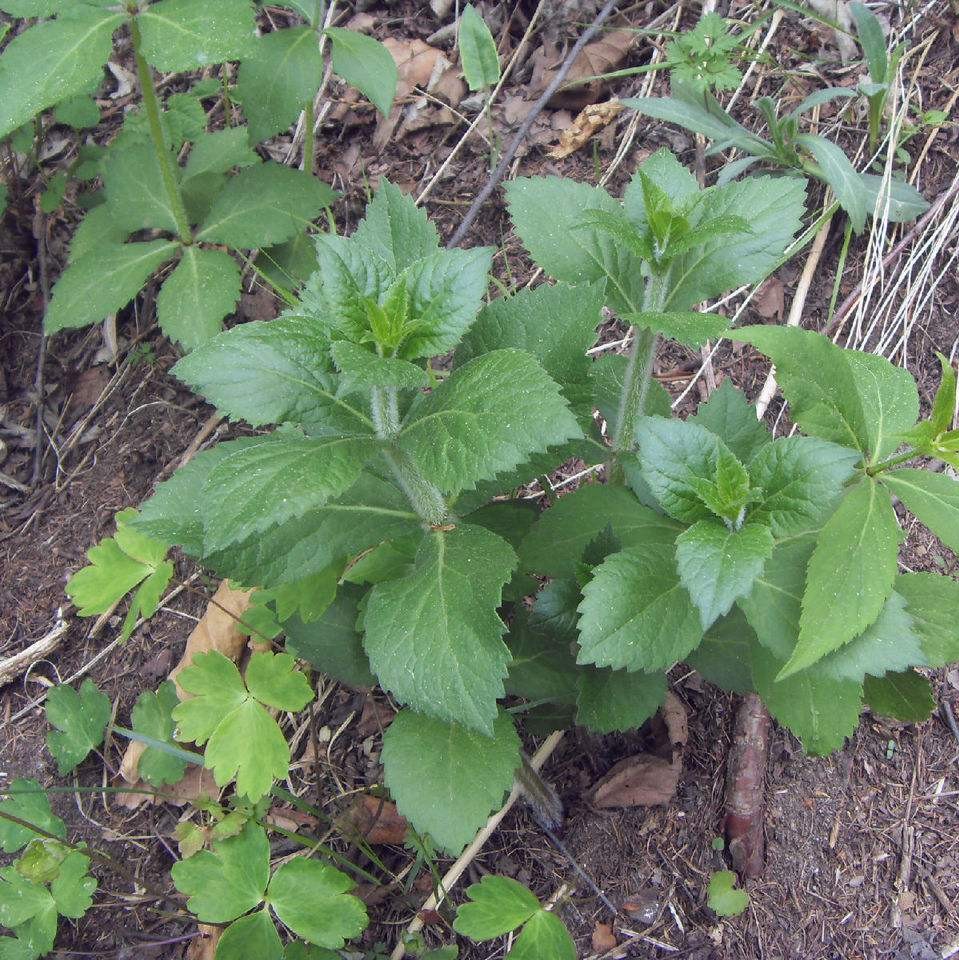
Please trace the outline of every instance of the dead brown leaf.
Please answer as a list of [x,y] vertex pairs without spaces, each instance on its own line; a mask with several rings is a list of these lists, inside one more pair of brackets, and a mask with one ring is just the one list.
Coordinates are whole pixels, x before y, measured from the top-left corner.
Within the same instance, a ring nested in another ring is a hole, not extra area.
[[785,305],[784,298],[784,287],[782,281],[772,275],[764,281],[752,300],[752,304],[758,314],[766,319],[782,319]]
[[218,944],[224,931],[225,927],[214,926],[200,923],[198,927],[199,936],[193,939],[190,943],[186,953],[186,960],[214,960]]
[[[632,31],[623,29],[613,31],[586,45],[572,65],[562,87],[551,99],[548,105],[553,108],[566,108],[578,110],[596,102],[601,96],[606,85],[605,81],[599,80],[573,87],[568,84],[618,69],[626,58],[636,41],[637,35]],[[543,75],[543,90],[550,83],[555,70],[546,70]]]
[[176,783],[158,788],[153,788],[146,780],[138,780],[130,785],[136,790],[115,794],[117,804],[127,809],[134,810],[145,804],[153,804],[165,802],[178,807],[182,807],[189,803],[195,803],[201,799],[215,799],[219,794],[219,789],[210,770],[196,765],[190,765],[182,779]]
[[686,709],[682,702],[672,691],[667,693],[665,701],[661,709],[661,713],[664,720],[669,741],[673,748],[685,746],[688,741],[688,721]]
[[623,111],[623,105],[616,99],[600,104],[590,105],[583,109],[569,127],[562,132],[557,146],[546,155],[555,159],[563,159],[581,148],[599,131],[606,127]]
[[387,703],[380,701],[369,695],[364,704],[357,726],[357,733],[362,738],[378,734],[392,722],[396,715],[395,710]]
[[348,835],[358,834],[372,844],[403,844],[407,833],[408,824],[405,818],[399,814],[395,804],[378,797],[364,795],[357,798],[351,807],[337,819],[337,825]]
[[593,805],[599,809],[612,808],[664,805],[675,795],[682,763],[643,753],[620,761],[596,785],[593,792]]
[[604,953],[609,951],[616,947],[618,941],[612,929],[611,925],[596,921],[591,938],[591,943],[593,951],[597,953]]

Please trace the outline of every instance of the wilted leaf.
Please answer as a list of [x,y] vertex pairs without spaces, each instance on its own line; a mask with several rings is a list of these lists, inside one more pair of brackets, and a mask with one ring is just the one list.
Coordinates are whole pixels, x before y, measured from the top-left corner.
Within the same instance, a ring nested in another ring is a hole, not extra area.
[[337,825],[349,836],[358,834],[371,844],[403,844],[408,830],[408,823],[404,817],[398,813],[395,803],[372,795],[361,795],[348,810],[337,819]]
[[673,798],[677,787],[681,766],[678,762],[668,761],[650,754],[643,753],[620,761],[594,786],[593,805],[598,808],[611,808],[665,805]]
[[[548,105],[552,108],[580,109],[598,99],[605,84],[601,79],[588,84],[572,87],[575,82],[616,70],[627,57],[637,38],[636,32],[624,29],[612,31],[587,44],[574,62],[566,78],[563,88],[552,97]],[[554,70],[544,72],[541,82],[544,88],[551,82]]]
[[607,126],[623,111],[623,105],[617,100],[613,99],[605,103],[587,106],[580,112],[571,125],[561,132],[559,144],[546,154],[555,159],[563,159],[586,145],[593,135]]
[[783,282],[773,275],[763,282],[751,302],[757,313],[765,319],[782,319],[785,307]]

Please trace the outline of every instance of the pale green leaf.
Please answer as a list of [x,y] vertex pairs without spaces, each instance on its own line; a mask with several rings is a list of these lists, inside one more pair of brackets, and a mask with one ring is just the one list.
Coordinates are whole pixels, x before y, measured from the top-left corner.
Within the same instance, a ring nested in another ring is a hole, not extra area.
[[707,904],[711,910],[719,916],[725,917],[736,916],[744,912],[748,906],[749,901],[748,892],[736,887],[736,875],[733,871],[725,870],[712,873],[710,878],[707,895]]
[[955,552],[959,552],[959,482],[944,474],[925,470],[907,468],[883,473],[880,477],[882,483],[902,500],[903,504],[947,546]]
[[715,520],[705,520],[693,524],[676,539],[676,566],[682,583],[699,611],[703,629],[708,629],[719,617],[728,613],[736,601],[749,594],[773,550],[774,540],[770,529],[762,523],[751,522],[736,531]]
[[906,599],[908,613],[912,619],[913,628],[919,635],[924,653],[929,666],[940,667],[959,661],[959,618],[955,615],[959,607],[959,583],[949,577],[928,573],[916,573],[897,576],[895,584],[895,591]]
[[215,4],[204,0],[160,0],[140,11],[137,18],[142,36],[142,53],[153,66],[164,72],[183,72],[245,57],[250,50],[255,29],[253,10],[250,0],[216,0]]
[[609,525],[624,548],[658,545],[671,546],[682,529],[678,524],[642,505],[629,490],[619,486],[587,484],[562,497],[543,514],[519,548],[523,569],[556,578],[572,578],[586,546]]
[[248,122],[249,136],[253,141],[262,141],[290,127],[316,95],[322,79],[324,65],[316,31],[308,26],[273,31],[255,39],[239,70],[236,92]]
[[251,694],[262,703],[283,711],[294,712],[302,710],[314,697],[314,693],[305,675],[296,669],[293,657],[287,654],[261,653],[253,653],[246,671],[246,682]]
[[68,685],[58,685],[48,692],[45,709],[47,721],[57,729],[47,732],[47,745],[57,762],[59,774],[64,775],[72,770],[94,749],[102,744],[107,726],[113,713],[110,699],[100,692],[91,679],[85,679],[78,692]]
[[247,130],[242,127],[230,127],[214,132],[204,132],[192,143],[189,155],[183,173],[184,183],[195,177],[211,174],[227,173],[236,167],[246,167],[260,163],[260,159],[250,146]]
[[219,243],[243,249],[267,246],[289,239],[308,226],[339,195],[323,182],[302,171],[294,170],[277,163],[265,163],[245,168],[232,178],[215,200],[195,238],[198,242]]
[[325,30],[332,43],[332,65],[335,73],[366,96],[385,117],[390,113],[398,82],[398,72],[396,64],[388,48],[374,38],[352,30],[330,27]]
[[843,485],[851,477],[860,458],[855,450],[815,438],[795,436],[779,439],[762,447],[748,466],[751,482],[761,492],[760,500],[749,509],[749,520],[768,524],[777,539],[796,535],[808,529],[818,528],[835,507],[843,493]]
[[854,230],[858,234],[863,231],[867,212],[867,199],[868,193],[864,190],[861,178],[840,147],[820,136],[808,134],[798,136],[795,141],[797,145],[806,149],[813,157],[819,166],[821,178],[829,185],[841,207],[846,211]]
[[516,350],[497,350],[478,358],[461,367],[411,411],[411,421],[403,426],[397,442],[413,461],[443,492],[453,494],[524,462],[530,454],[582,435],[558,388],[529,354]]
[[507,877],[488,874],[478,883],[472,884],[466,891],[469,901],[460,905],[453,925],[456,932],[477,942],[481,942],[502,936],[522,925],[541,909],[540,901],[527,887]]
[[291,432],[279,432],[263,438],[257,443],[245,445],[213,468],[205,484],[204,493],[211,511],[204,541],[208,550],[226,547],[277,524],[302,515],[346,491],[357,479],[364,464],[376,450],[373,439],[353,437],[339,438],[303,437]]
[[193,245],[183,248],[179,264],[162,285],[156,301],[158,321],[164,333],[190,350],[211,339],[221,331],[223,318],[234,310],[241,294],[241,276],[239,267],[234,259],[223,251],[206,249]]
[[174,884],[180,892],[188,895],[187,907],[202,922],[221,923],[233,920],[257,906],[262,900],[268,884],[270,851],[269,843],[264,829],[250,820],[239,835],[214,843],[212,851],[202,851],[173,865],[171,873]]
[[348,876],[329,865],[303,857],[297,857],[279,868],[271,879],[268,890],[269,902],[280,920],[296,934],[313,943],[332,949],[341,949],[346,941],[360,935],[367,925],[367,913],[363,902],[348,892],[355,886]]
[[69,0],[4,0],[0,5],[0,10],[18,18],[47,18],[59,13]]
[[867,478],[848,492],[833,515],[823,527],[809,563],[797,644],[783,672],[784,677],[807,667],[860,634],[875,620],[893,588],[897,570],[898,547],[903,537],[889,495],[872,480]]
[[[159,741],[172,745],[175,726],[171,713],[179,702],[174,683],[167,681],[162,683],[156,692],[144,691],[140,694],[132,711],[132,726],[134,731]],[[176,783],[182,778],[186,768],[185,761],[176,756],[148,745],[140,758],[138,768],[140,775],[154,785],[159,785]]]
[[[39,914],[45,913],[54,906],[54,919],[56,915],[55,905],[46,887],[22,876],[13,866],[0,869],[0,925],[12,929],[20,926]],[[38,955],[33,953],[30,960]]]
[[698,407],[696,414],[688,419],[717,435],[742,462],[750,465],[751,475],[754,469],[750,463],[760,450],[771,442],[772,438],[767,428],[756,416],[756,408],[749,403],[742,391],[733,386],[731,379],[727,377],[717,390],[713,391],[706,402]]
[[0,139],[4,139],[38,113],[74,95],[86,92],[103,78],[103,66],[112,53],[112,35],[124,20],[123,14],[84,6],[71,12],[71,16],[35,25],[12,39],[0,57],[0,87],[6,92],[0,100]]
[[454,531],[433,530],[423,538],[410,573],[399,579],[377,584],[371,591],[365,618],[365,647],[374,673],[384,688],[429,717],[456,722],[485,733],[491,732],[498,698],[502,696],[509,652],[501,638],[506,629],[496,612],[503,588],[516,564],[516,556],[508,543],[480,526],[459,525]]
[[[688,102],[673,97],[665,98],[637,97],[624,99],[622,104],[653,118],[676,124],[717,142],[728,142],[747,153],[755,153],[763,148],[764,142],[741,126],[717,104],[714,98],[707,94],[703,104]],[[706,107],[710,102],[717,107],[716,113]]]
[[515,771],[520,763],[520,743],[509,715],[504,712],[499,713],[492,728],[492,737],[486,737],[457,724],[439,721],[410,711],[401,711],[384,734],[381,758],[385,771],[385,782],[400,809],[418,831],[428,833],[439,846],[457,856],[494,810],[498,809],[513,783]]
[[[52,812],[48,796],[36,780],[19,778],[12,781],[4,791],[6,795],[0,803],[0,812],[15,816],[61,838],[66,838],[66,827],[63,821]],[[7,820],[0,820],[0,850],[7,854],[14,853],[38,836],[34,831]]]
[[772,716],[796,735],[808,753],[819,755],[827,754],[841,747],[847,737],[852,735],[858,725],[862,698],[862,683],[855,681],[840,681],[821,676],[817,670],[805,670],[782,679],[777,679],[784,662],[764,647],[758,645],[753,648],[753,679],[755,688]]
[[471,92],[496,85],[500,77],[499,59],[495,41],[486,22],[469,2],[462,11],[458,27],[458,42],[461,66]]
[[555,913],[541,909],[529,919],[514,943],[507,960],[576,960],[576,950],[575,945],[566,927]]
[[641,328],[647,328],[689,347],[699,347],[708,340],[716,338],[724,332],[728,324],[728,318],[715,313],[683,312],[663,312],[644,312],[623,314],[623,322]]
[[408,361],[392,357],[382,357],[363,347],[345,340],[332,343],[331,354],[336,365],[348,380],[351,386],[360,389],[368,389],[376,387],[389,387],[410,389],[423,388],[429,385],[429,377],[425,370]]
[[98,885],[98,881],[88,874],[90,858],[78,851],[69,851],[61,864],[57,877],[52,881],[50,889],[60,915],[73,919],[80,919],[92,905],[92,897]]
[[373,426],[368,416],[337,382],[329,358],[329,340],[306,317],[285,317],[270,322],[256,321],[243,324],[219,335],[196,349],[176,364],[172,372],[231,418],[245,420],[253,426],[291,421],[309,427],[312,434],[373,433]]
[[201,745],[206,742],[223,719],[248,699],[241,675],[232,660],[217,651],[213,651],[195,656],[188,667],[181,671],[177,679],[182,689],[196,696],[184,700],[173,710],[172,715],[177,725],[176,738],[185,741],[193,741]]
[[665,673],[626,672],[622,670],[590,669],[582,672],[577,700],[576,723],[596,733],[606,734],[616,731],[626,731],[639,728],[664,702],[667,689]]
[[[155,228],[174,234],[179,233],[176,215],[163,179],[155,148],[151,142],[130,142],[125,140],[112,145],[101,167],[107,208],[114,223],[127,234],[146,228]],[[176,162],[171,151],[167,158],[170,163]]]
[[641,260],[609,234],[594,227],[583,228],[583,215],[589,210],[602,210],[621,214],[621,206],[602,188],[555,177],[538,177],[510,180],[505,187],[511,216],[515,229],[535,262],[556,279],[574,284],[606,280],[607,301],[612,308],[621,312],[638,312],[643,308],[643,278]]
[[577,661],[620,669],[653,671],[670,667],[693,649],[701,640],[703,633],[699,614],[676,573],[674,551],[671,545],[650,545],[630,547],[607,558],[594,572],[593,578],[584,589],[584,599],[580,607],[580,652]]
[[929,718],[936,707],[936,699],[932,690],[929,680],[912,670],[897,673],[891,673],[881,678],[867,677],[864,684],[864,692],[866,703],[873,712],[881,716],[890,717],[903,722],[921,722]]
[[113,213],[107,204],[102,204],[89,211],[77,227],[71,240],[68,256],[68,263],[72,263],[89,253],[94,253],[104,246],[113,246],[120,245],[128,237],[130,232],[117,224]]
[[890,223],[912,222],[928,210],[930,205],[916,188],[910,184],[893,176],[890,180],[876,174],[860,173],[863,191],[867,202],[867,208],[870,212],[877,211],[880,216],[885,212]]
[[237,919],[224,930],[216,946],[216,960],[280,960],[284,957],[283,945],[268,909],[263,909]]
[[351,239],[386,263],[396,276],[415,263],[439,251],[439,237],[437,231],[422,208],[417,206],[413,199],[384,178],[380,180],[377,191],[366,209],[364,218],[358,226]]
[[116,313],[129,303],[158,268],[173,258],[180,244],[170,241],[157,240],[143,243],[113,243],[105,244],[73,261],[62,274],[53,288],[51,302],[44,319],[44,332],[50,334],[64,329],[82,327],[101,321],[110,314]]

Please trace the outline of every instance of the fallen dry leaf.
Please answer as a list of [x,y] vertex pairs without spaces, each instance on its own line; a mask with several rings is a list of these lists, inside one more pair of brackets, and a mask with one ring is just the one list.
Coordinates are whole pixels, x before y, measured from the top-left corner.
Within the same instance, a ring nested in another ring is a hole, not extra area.
[[623,105],[616,99],[604,103],[587,106],[561,134],[559,144],[546,155],[552,158],[563,159],[581,148],[591,139],[593,135],[607,126],[623,111]]
[[782,319],[785,305],[784,298],[784,287],[782,281],[772,275],[762,284],[751,302],[757,313],[765,319]]
[[685,746],[688,741],[688,720],[686,710],[682,702],[673,692],[668,691],[661,712],[665,723],[669,741],[673,748]]
[[336,820],[338,826],[349,835],[358,834],[372,844],[402,844],[406,838],[408,827],[406,819],[398,813],[395,803],[369,795],[362,795],[342,814]]
[[225,928],[200,923],[197,928],[200,935],[191,941],[186,953],[186,960],[214,960],[218,944]]
[[[579,110],[599,100],[606,84],[600,80],[573,87],[568,84],[618,69],[632,48],[638,36],[631,30],[615,30],[587,44],[572,65],[562,87],[551,99],[548,105],[553,108],[567,108]],[[543,75],[543,90],[553,78],[554,70],[546,70]]]
[[379,701],[370,694],[364,704],[357,726],[357,734],[362,738],[378,734],[391,724],[396,715],[395,711],[388,703]]
[[115,794],[116,803],[124,808],[134,810],[143,805],[164,802],[181,808],[189,803],[194,804],[202,798],[211,800],[216,799],[220,791],[210,770],[196,765],[190,765],[182,779],[176,783],[156,788],[141,779],[130,785],[138,791],[154,791],[150,793],[129,791]]
[[618,763],[596,784],[593,794],[593,805],[599,809],[641,806],[666,805],[675,794],[682,764],[644,753],[624,759]]
[[653,924],[662,906],[659,894],[652,887],[645,887],[635,893],[628,896],[623,902],[623,910],[639,922],[645,925]]
[[593,951],[597,953],[604,953],[616,947],[618,941],[612,929],[611,925],[604,923],[596,922],[591,937],[591,943]]

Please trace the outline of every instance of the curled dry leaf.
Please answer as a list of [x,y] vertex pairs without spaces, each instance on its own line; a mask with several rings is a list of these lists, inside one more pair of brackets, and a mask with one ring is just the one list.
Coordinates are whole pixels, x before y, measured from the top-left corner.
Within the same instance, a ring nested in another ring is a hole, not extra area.
[[378,797],[364,795],[359,797],[336,821],[341,830],[349,836],[359,835],[372,844],[402,844],[407,834],[408,826],[407,820],[399,814],[394,803]]
[[202,799],[215,800],[220,793],[211,770],[191,764],[181,780],[174,784],[165,785],[159,788],[151,787],[146,781],[138,780],[130,785],[136,789],[115,794],[115,801],[118,805],[127,809],[134,810],[145,804],[152,804],[165,802],[178,807],[196,803]]
[[681,769],[681,762],[671,761],[644,753],[626,758],[615,765],[595,786],[592,801],[594,806],[601,809],[613,808],[666,805],[675,794]]
[[672,691],[667,693],[665,701],[661,709],[661,713],[666,726],[667,735],[670,745],[674,748],[685,746],[688,741],[688,721],[686,709],[682,702]]
[[569,127],[562,131],[558,145],[548,152],[548,156],[555,159],[563,159],[581,148],[591,139],[593,135],[607,126],[622,112],[623,106],[618,100],[614,99],[607,102],[588,106],[582,110]]
[[595,953],[604,953],[609,951],[617,946],[617,939],[610,924],[596,922],[591,937],[591,944],[592,948]]
[[[576,86],[569,84],[616,70],[621,66],[635,43],[637,36],[633,31],[622,29],[612,31],[587,44],[572,65],[563,86],[550,100],[549,106],[553,108],[566,108],[578,110],[596,102],[601,96],[606,85],[604,81],[598,80]],[[555,70],[547,70],[542,74],[543,90],[551,81]]]
[[785,306],[783,282],[775,276],[771,276],[761,285],[753,299],[752,304],[758,314],[766,319],[782,319]]

